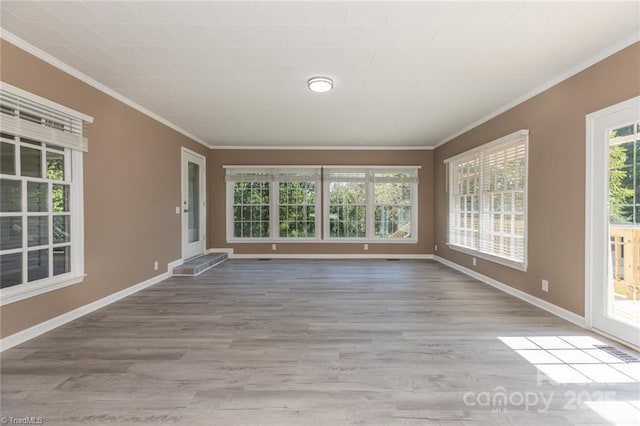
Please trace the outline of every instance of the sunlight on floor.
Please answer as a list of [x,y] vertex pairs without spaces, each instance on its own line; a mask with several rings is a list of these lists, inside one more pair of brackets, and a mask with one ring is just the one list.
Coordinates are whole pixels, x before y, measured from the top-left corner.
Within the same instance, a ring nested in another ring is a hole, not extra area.
[[537,336],[533,337],[499,337],[499,339],[556,383],[640,383],[640,363],[628,363],[612,355],[598,346],[604,344],[600,341],[589,336]]
[[[626,362],[601,348],[606,344],[589,336],[523,336],[521,337],[499,337],[500,340],[533,365],[548,378],[559,384],[619,384],[640,383],[640,362]],[[615,425],[640,425],[640,400],[585,400],[584,405],[595,412],[608,422]]]

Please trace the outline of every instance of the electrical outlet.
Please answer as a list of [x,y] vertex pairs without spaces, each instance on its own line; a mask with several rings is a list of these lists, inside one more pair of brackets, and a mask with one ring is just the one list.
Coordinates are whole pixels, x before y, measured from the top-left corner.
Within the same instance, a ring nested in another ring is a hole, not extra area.
[[472,259],[473,266],[477,266],[477,260],[474,256]]
[[368,248],[368,244],[364,244],[364,249],[365,251],[368,250],[369,246]]
[[155,261],[154,262],[154,270],[156,270],[156,272],[159,268],[159,264],[157,260]]
[[274,252],[277,248],[277,245],[276,244],[272,244],[272,249]]
[[436,253],[438,250],[438,246],[436,243],[435,248]]
[[549,290],[549,284],[548,280],[544,280],[543,278],[541,286],[543,292],[548,292]]

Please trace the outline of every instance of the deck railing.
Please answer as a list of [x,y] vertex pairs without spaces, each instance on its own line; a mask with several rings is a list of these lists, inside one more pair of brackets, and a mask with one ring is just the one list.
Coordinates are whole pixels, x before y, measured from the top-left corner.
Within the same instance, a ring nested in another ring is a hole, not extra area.
[[612,259],[614,288],[617,294],[625,294],[628,299],[636,300],[640,299],[640,227],[636,226],[610,225],[610,231],[611,253]]

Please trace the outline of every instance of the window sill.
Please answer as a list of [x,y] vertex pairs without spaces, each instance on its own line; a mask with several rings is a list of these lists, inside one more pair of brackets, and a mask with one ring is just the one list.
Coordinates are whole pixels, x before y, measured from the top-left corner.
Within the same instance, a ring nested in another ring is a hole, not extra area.
[[247,243],[258,244],[262,243],[267,244],[283,243],[287,244],[296,243],[302,244],[306,243],[333,244],[335,243],[340,244],[344,243],[351,244],[417,244],[419,240],[413,239],[336,239],[302,239],[304,238],[297,239],[291,238],[289,239],[232,239],[225,241],[229,244],[238,244]]
[[446,244],[451,249],[460,252],[482,259],[505,266],[521,271],[526,272],[527,268],[526,262],[522,263],[499,257],[480,252],[476,250],[465,247],[452,244]]
[[0,290],[0,306],[2,306],[13,303],[65,287],[83,282],[85,275],[79,276],[70,276],[58,277],[40,282],[34,282],[25,284],[21,284],[11,287],[5,288]]

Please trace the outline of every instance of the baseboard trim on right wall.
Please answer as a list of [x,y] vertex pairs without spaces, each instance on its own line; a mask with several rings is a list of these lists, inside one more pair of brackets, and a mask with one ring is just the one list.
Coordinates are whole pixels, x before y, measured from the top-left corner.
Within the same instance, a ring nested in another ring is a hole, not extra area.
[[454,269],[493,287],[540,308],[546,311],[570,322],[583,328],[587,328],[585,318],[579,315],[551,303],[536,297],[491,278],[453,262],[438,256],[434,256],[434,260]]

